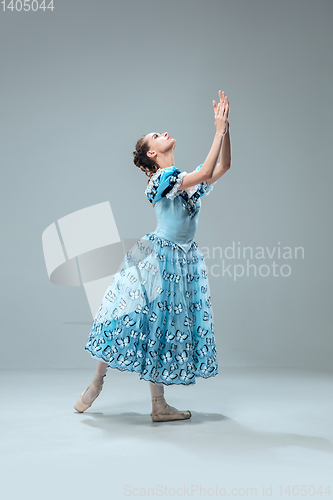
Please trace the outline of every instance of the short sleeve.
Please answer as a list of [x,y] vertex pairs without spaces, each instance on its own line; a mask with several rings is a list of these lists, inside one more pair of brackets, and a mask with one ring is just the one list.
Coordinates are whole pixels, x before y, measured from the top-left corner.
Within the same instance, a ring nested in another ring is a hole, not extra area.
[[[213,190],[214,186],[217,182],[217,181],[211,184],[208,183],[208,181],[203,181],[203,182],[197,185],[193,188],[192,189],[191,195],[198,190],[199,190],[200,197],[206,194],[207,195]],[[200,170],[203,165],[204,164],[200,164],[195,170],[196,171]]]
[[182,182],[183,177],[188,173],[186,172],[182,172],[174,166],[162,169],[158,169],[152,176],[145,191],[145,193],[149,201],[154,204],[164,198],[174,199],[178,193],[178,189]]

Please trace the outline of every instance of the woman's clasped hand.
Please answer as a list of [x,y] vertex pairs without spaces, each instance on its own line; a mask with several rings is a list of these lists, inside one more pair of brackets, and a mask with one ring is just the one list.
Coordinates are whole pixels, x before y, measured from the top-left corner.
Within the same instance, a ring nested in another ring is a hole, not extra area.
[[227,132],[228,128],[229,103],[228,99],[224,92],[219,91],[220,102],[217,104],[215,100],[213,100],[213,104],[215,115],[215,122],[216,132],[223,135]]

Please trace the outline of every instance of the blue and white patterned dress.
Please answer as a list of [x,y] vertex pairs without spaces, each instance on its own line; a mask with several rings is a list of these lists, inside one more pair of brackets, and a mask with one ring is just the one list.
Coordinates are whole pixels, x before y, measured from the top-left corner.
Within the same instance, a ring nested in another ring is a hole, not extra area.
[[[178,190],[186,173],[173,166],[156,171],[150,179],[145,194],[154,207],[158,224],[154,231],[143,236],[127,253],[106,292],[95,318],[85,349],[96,359],[108,363],[108,367],[137,372],[143,380],[166,384],[195,384],[196,377],[209,378],[219,373],[214,331],[214,319],[207,270],[202,252],[194,239],[201,207],[201,197],[210,193],[215,185],[205,181],[190,189]],[[202,164],[195,169],[201,169]]]

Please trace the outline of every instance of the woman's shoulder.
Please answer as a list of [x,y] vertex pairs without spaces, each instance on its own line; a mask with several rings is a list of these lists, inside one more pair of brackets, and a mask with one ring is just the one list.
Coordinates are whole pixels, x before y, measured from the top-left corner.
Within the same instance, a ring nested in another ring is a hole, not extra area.
[[158,183],[164,180],[172,175],[178,170],[175,166],[170,166],[172,167],[158,168],[157,171],[152,174],[148,183],[148,186],[154,184]]
[[162,169],[160,168],[152,175],[145,190],[145,193],[149,201],[154,204],[161,199],[166,197],[167,198],[172,199],[176,196],[178,188],[179,187],[186,172],[181,172],[178,168],[174,166],[170,166]]

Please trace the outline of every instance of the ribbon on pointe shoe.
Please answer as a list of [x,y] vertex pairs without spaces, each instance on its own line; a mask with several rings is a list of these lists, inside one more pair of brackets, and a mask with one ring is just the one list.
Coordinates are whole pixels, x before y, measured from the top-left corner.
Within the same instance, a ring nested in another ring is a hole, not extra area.
[[187,419],[191,417],[191,412],[188,410],[181,411],[174,407],[169,405],[166,401],[163,394],[152,398],[152,403],[159,403],[159,408],[158,408],[150,414],[153,421],[163,421],[178,420]]

